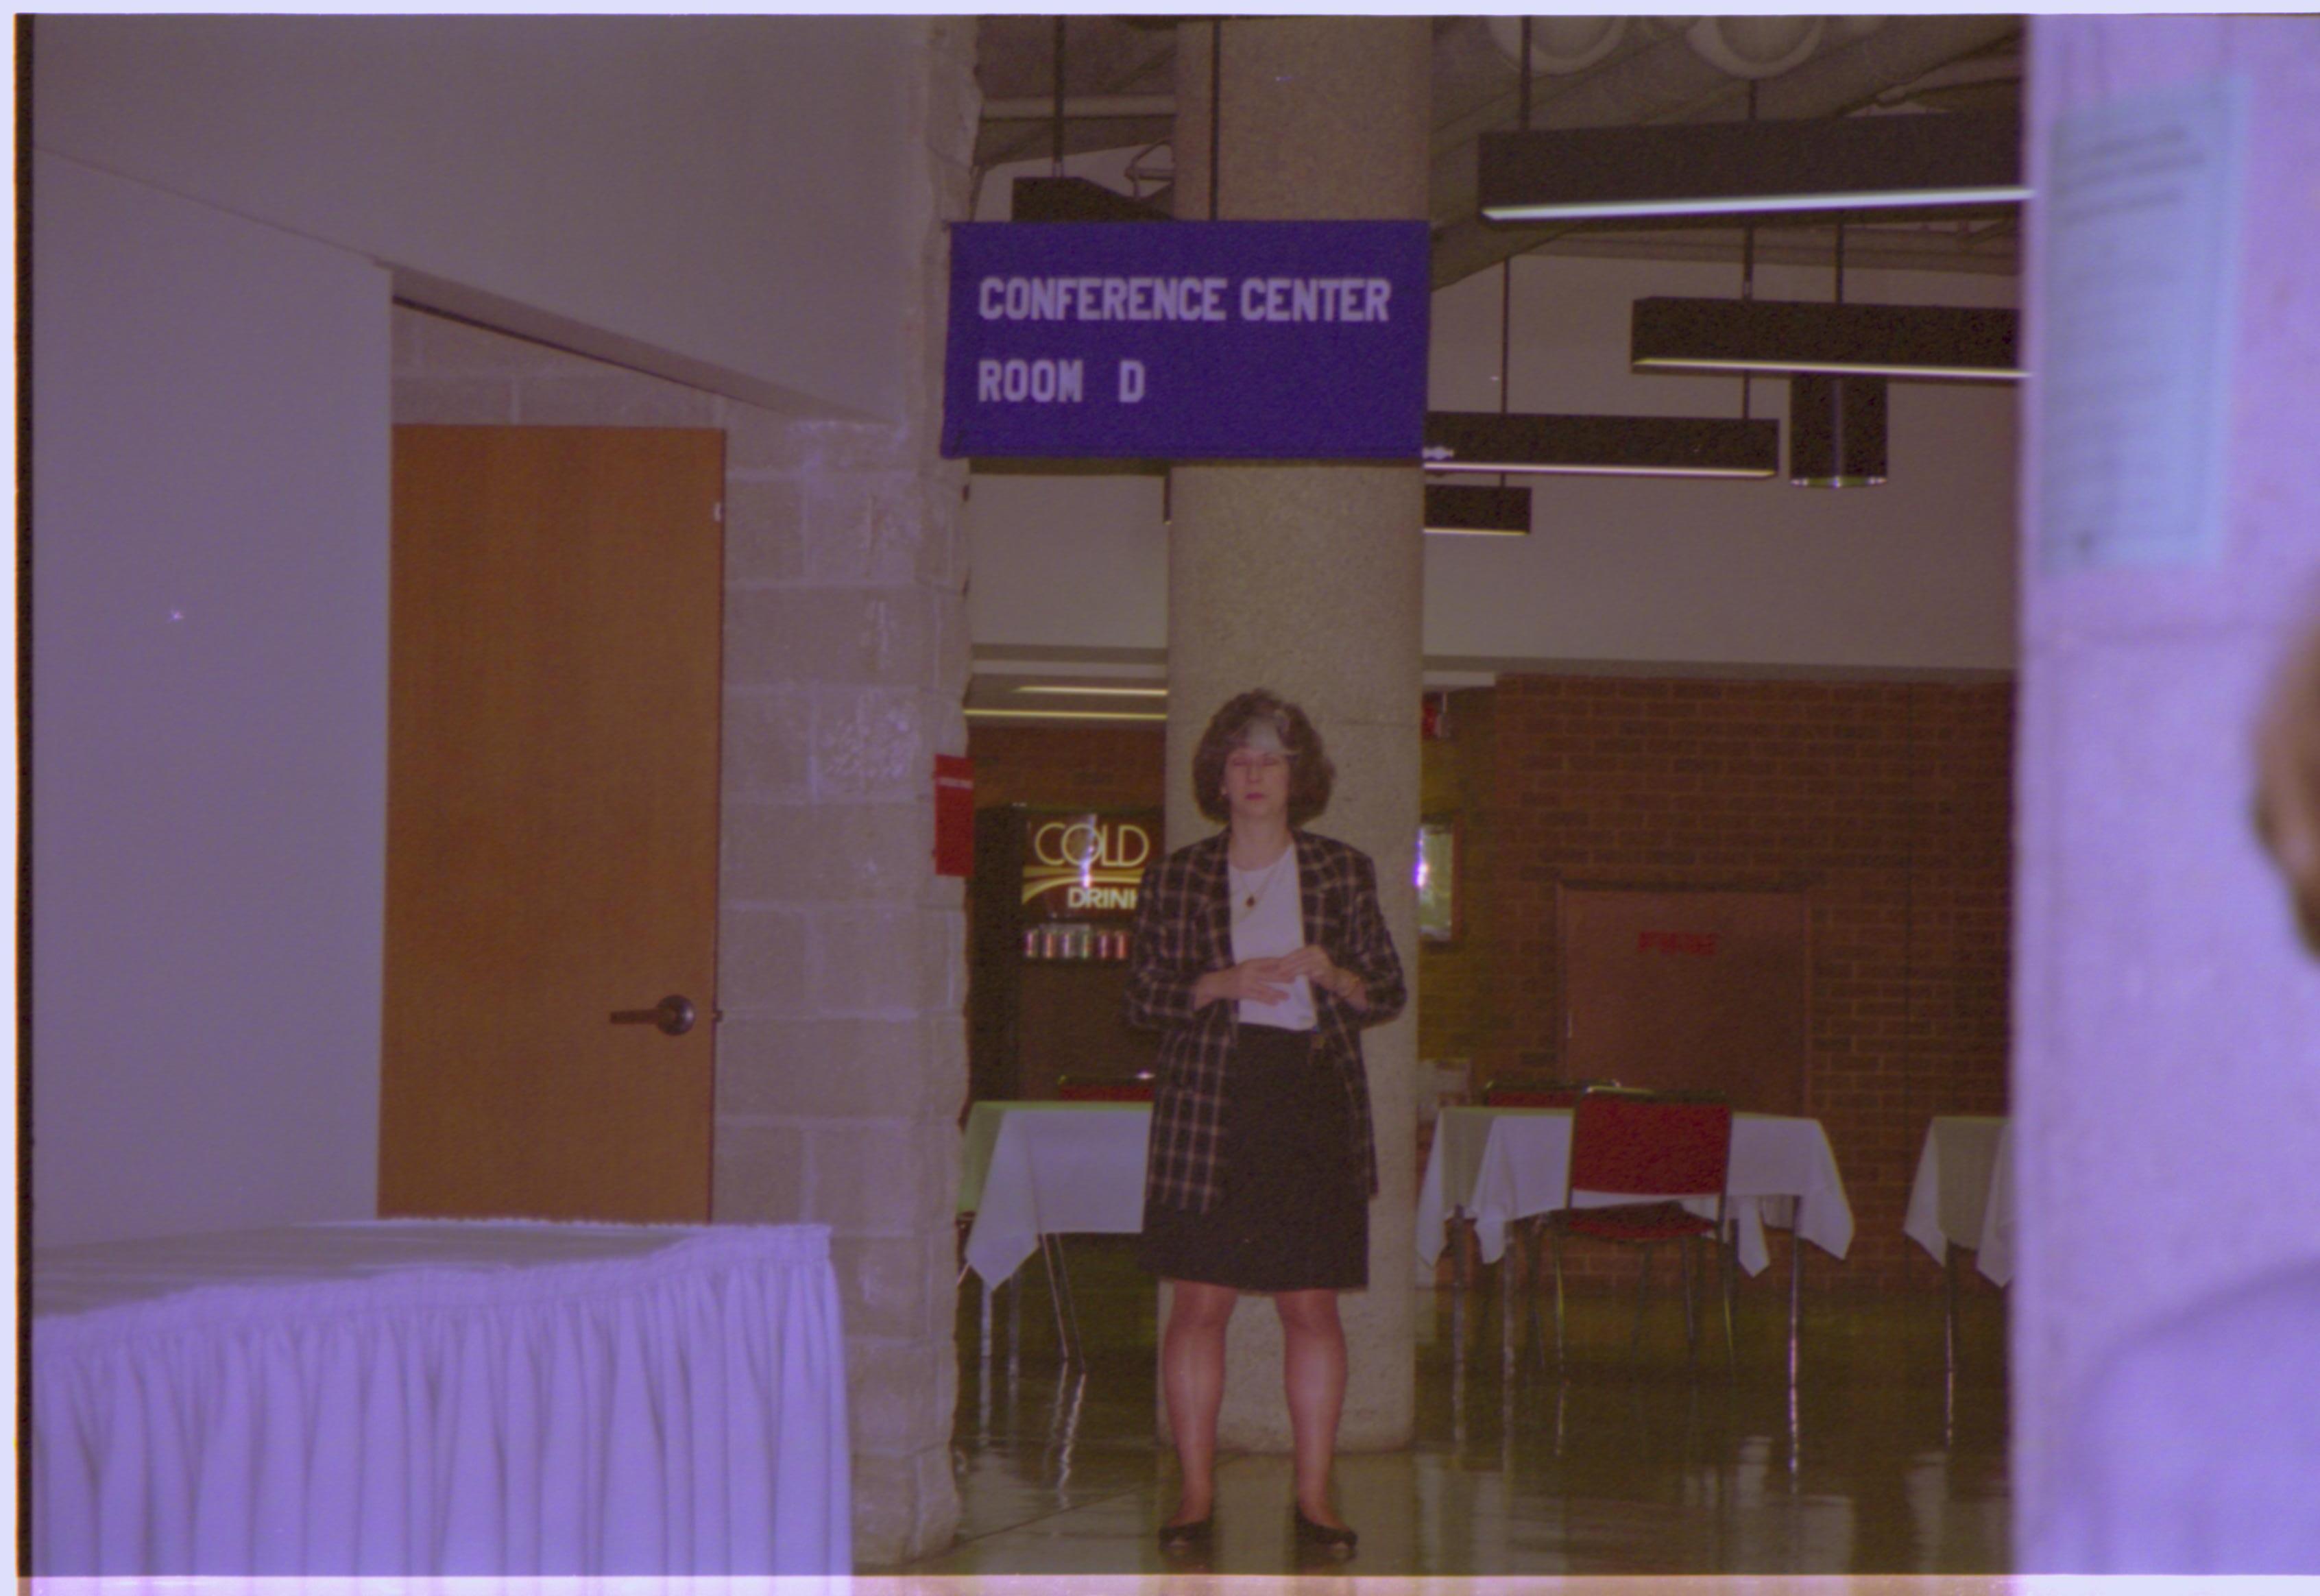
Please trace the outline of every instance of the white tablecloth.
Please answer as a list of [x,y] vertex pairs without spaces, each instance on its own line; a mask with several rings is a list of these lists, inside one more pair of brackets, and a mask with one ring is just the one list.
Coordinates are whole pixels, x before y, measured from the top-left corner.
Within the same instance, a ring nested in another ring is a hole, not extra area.
[[1041,1235],[1072,1233],[1135,1234],[1140,1232],[1151,1106],[1134,1102],[983,1102],[974,1105],[965,1134],[958,1211],[975,1215],[965,1247],[966,1260],[989,1287],[1003,1283],[1036,1250]]
[[1940,1116],[1931,1121],[1916,1173],[1903,1229],[1938,1261],[1945,1262],[1950,1244],[1975,1250],[1977,1270],[2000,1286],[2010,1282],[2015,1225],[2010,1120],[2005,1117]]
[[[1563,1207],[1569,1172],[1572,1113],[1563,1110],[1444,1108],[1437,1120],[1434,1142],[1420,1189],[1415,1236],[1420,1260],[1431,1267],[1445,1247],[1444,1222],[1455,1206],[1474,1220],[1482,1257],[1494,1262],[1502,1253],[1509,1222]],[[1726,1192],[1739,1261],[1753,1274],[1770,1262],[1762,1228],[1766,1220],[1795,1227],[1802,1237],[1840,1258],[1849,1248],[1854,1221],[1824,1129],[1813,1119],[1735,1113]],[[1634,1197],[1590,1198],[1577,1193],[1580,1207],[1632,1202]],[[1713,1216],[1713,1202],[1696,1204],[1704,1216]]]
[[389,1221],[310,1226],[41,1250],[32,1266],[32,1573],[42,1575],[847,1573],[852,1558],[844,1348],[826,1227],[612,1227],[521,1222]]

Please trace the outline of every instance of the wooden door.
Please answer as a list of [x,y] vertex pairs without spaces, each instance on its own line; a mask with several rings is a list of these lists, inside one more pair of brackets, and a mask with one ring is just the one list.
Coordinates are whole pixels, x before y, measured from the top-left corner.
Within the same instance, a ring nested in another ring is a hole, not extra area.
[[[722,433],[705,431],[403,427],[394,431],[386,939],[379,1191],[382,1214],[705,1220],[709,1211],[714,1034],[721,605]],[[689,1000],[697,1019],[680,1035],[649,1023],[612,1023],[615,1011],[650,1011],[671,994]]]
[[1559,943],[1562,952],[1565,1025],[1563,1075],[1660,1090],[1711,1090],[1726,1093],[1738,1110],[1773,1113],[1808,1113],[1808,911],[1803,893],[1608,889],[1565,886],[1559,893]]

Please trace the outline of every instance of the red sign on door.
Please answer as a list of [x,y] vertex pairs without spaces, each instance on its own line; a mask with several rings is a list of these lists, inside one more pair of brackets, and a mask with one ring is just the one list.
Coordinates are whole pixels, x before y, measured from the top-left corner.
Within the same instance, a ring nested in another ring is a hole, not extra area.
[[1638,933],[1638,952],[1713,957],[1717,950],[1717,936],[1713,933],[1645,930]]

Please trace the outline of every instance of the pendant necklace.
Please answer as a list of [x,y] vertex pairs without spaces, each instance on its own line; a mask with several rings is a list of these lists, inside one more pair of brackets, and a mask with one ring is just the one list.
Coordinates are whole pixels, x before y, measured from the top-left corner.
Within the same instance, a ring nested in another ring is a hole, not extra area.
[[[1254,910],[1264,892],[1270,886],[1274,876],[1293,850],[1293,843],[1260,873],[1244,870],[1238,866],[1231,866],[1232,875],[1241,879],[1236,884],[1246,889],[1243,905],[1244,913]],[[1253,875],[1258,877],[1252,885],[1247,879]]]

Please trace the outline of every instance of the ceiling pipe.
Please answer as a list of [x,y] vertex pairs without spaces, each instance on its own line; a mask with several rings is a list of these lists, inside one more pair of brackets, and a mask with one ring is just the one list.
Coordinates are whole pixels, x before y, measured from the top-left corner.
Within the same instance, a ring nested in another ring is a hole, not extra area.
[[[1066,96],[1063,111],[1067,120],[1107,120],[1174,116],[1175,102],[1174,95],[1093,95]],[[984,121],[1048,121],[1056,109],[1052,96],[992,99],[985,102],[982,113]]]

